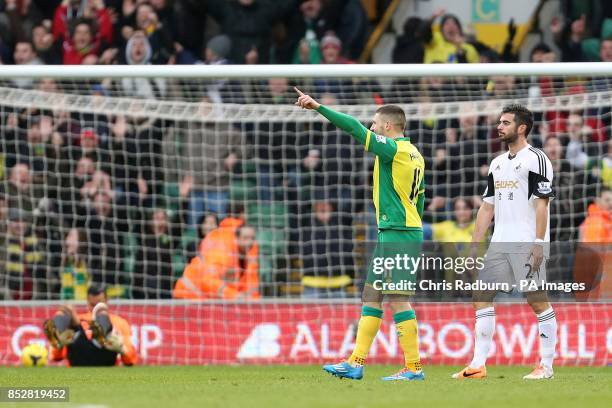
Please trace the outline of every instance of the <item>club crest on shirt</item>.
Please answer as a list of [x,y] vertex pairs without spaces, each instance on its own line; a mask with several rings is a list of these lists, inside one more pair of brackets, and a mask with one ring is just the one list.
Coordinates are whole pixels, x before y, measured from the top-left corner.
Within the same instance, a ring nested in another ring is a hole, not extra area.
[[548,194],[552,192],[551,183],[549,182],[538,182],[538,193],[543,194]]
[[377,142],[384,144],[386,144],[386,137],[380,135],[376,135],[375,137]]
[[520,163],[514,168],[515,172],[519,172],[521,168],[522,164],[523,163]]
[[418,160],[419,156],[419,154],[415,152],[411,152],[413,153],[410,153],[410,156],[411,160]]

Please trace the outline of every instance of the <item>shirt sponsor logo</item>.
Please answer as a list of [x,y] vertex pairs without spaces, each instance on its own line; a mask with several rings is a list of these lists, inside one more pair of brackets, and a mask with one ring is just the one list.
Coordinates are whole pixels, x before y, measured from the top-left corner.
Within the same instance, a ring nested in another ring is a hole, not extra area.
[[549,182],[539,182],[538,185],[538,193],[543,194],[548,194],[552,192],[551,183]]
[[376,135],[375,137],[377,142],[384,144],[386,144],[386,137],[380,135]]
[[517,189],[519,188],[519,184],[518,180],[514,180],[514,181],[511,180],[507,181],[505,180],[495,181],[495,189]]

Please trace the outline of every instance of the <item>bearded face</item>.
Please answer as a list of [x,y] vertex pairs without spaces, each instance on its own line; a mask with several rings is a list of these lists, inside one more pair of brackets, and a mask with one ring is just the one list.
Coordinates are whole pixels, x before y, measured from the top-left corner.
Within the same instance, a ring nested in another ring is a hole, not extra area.
[[518,125],[515,121],[515,115],[512,113],[506,113],[502,114],[498,122],[497,130],[499,136],[502,141],[508,144],[512,144],[518,140]]

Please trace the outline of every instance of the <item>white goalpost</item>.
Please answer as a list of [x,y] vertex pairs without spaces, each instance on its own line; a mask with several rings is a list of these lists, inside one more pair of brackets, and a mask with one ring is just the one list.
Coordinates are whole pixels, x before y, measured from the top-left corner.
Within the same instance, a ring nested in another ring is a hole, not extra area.
[[[488,162],[505,149],[496,136],[494,127],[502,107],[511,103],[525,104],[535,115],[535,123],[528,142],[544,151],[554,164],[556,197],[551,204],[551,239],[570,255],[556,259],[549,281],[570,282],[585,278],[577,268],[581,225],[599,193],[612,187],[612,63],[503,64],[204,66],[0,66],[0,322],[0,365],[14,365],[26,343],[45,342],[41,324],[61,303],[70,302],[84,310],[86,289],[91,282],[106,285],[112,310],[128,320],[143,364],[319,363],[341,358],[351,351],[360,295],[377,229],[372,202],[371,178],[374,161],[352,138],[327,122],[321,115],[296,108],[294,86],[367,125],[380,104],[398,104],[408,117],[406,132],[426,161],[425,237],[433,252],[441,252],[438,231],[455,221],[455,200],[462,198],[477,208],[486,182]],[[603,255],[602,266],[589,294],[551,293],[560,327],[558,356],[560,365],[609,364],[612,278],[605,245],[592,250]],[[203,284],[199,298],[177,299],[176,282],[200,262],[206,262],[204,239],[223,220],[239,218],[256,230],[256,284],[239,299]],[[420,292],[415,301],[424,364],[463,364],[472,355],[473,312],[466,293]],[[498,307],[495,347],[490,361],[497,364],[529,364],[538,357],[537,323],[528,307],[514,297]],[[391,319],[386,318],[371,355],[373,362],[388,363],[402,360]],[[445,270],[421,271],[433,280],[445,279]],[[331,290],[320,290],[322,280]]]

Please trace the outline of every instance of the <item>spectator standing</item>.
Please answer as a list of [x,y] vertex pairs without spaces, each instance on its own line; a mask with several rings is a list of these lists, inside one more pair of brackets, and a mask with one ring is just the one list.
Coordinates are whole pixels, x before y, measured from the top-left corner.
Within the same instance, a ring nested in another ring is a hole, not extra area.
[[64,65],[78,65],[82,64],[91,65],[96,64],[102,51],[102,45],[100,42],[100,38],[96,38],[93,27],[88,20],[76,20],[74,23],[74,28],[71,30],[69,38],[63,41],[63,61]]
[[100,191],[95,194],[91,208],[85,222],[88,245],[92,282],[115,286],[114,293],[121,294],[122,260],[122,243],[121,238],[127,230],[127,225],[118,217],[113,215],[113,200],[107,193]]
[[60,280],[61,284],[60,295],[60,299],[65,300],[86,300],[87,296],[87,292],[91,279],[88,262],[86,234],[83,230],[76,228],[71,228],[65,236],[60,271]]
[[281,2],[274,2],[267,0],[206,0],[207,12],[221,25],[221,32],[229,36],[232,43],[232,50],[229,58],[233,63],[241,64],[256,61],[264,64],[269,62],[270,36],[273,23],[297,6],[299,0],[288,0]]
[[63,41],[71,38],[70,31],[71,25],[74,24],[74,19],[81,18],[85,18],[92,19],[96,24],[99,41],[108,44],[112,44],[113,38],[113,31],[111,15],[106,8],[103,0],[63,0],[55,11],[53,19],[53,36],[56,41]]
[[[165,79],[161,78],[123,78],[121,81],[121,86],[126,96],[147,99],[157,99],[165,97],[167,93],[167,83]],[[129,65],[148,65],[152,63],[153,50],[147,36],[141,31],[136,31],[130,38],[127,43],[125,51],[125,62]]]
[[174,53],[174,47],[172,35],[170,31],[160,20],[155,8],[149,2],[143,2],[137,5],[135,13],[135,29],[144,33],[150,45],[151,51],[150,60],[152,64],[167,64]]
[[8,224],[5,246],[6,255],[5,268],[9,299],[18,300],[45,299],[47,295],[47,277],[43,275],[44,255],[39,248],[38,238],[33,234],[31,214],[17,208],[9,208],[8,213]]
[[575,176],[572,168],[568,160],[564,159],[563,151],[563,147],[559,139],[555,136],[548,136],[544,143],[544,152],[550,160],[553,167],[553,171],[556,176],[553,180],[553,187],[556,194],[555,198],[550,204],[550,229],[551,239],[558,241],[567,241],[573,238],[574,228],[577,226],[575,214],[578,212],[582,213],[581,209],[573,204],[575,197]]
[[[189,196],[189,210],[188,225],[193,228],[197,227],[197,223],[204,213],[214,213],[221,219],[226,216],[229,202],[229,186],[231,175],[239,169],[241,160],[245,157],[242,140],[239,133],[230,125],[219,124],[213,125],[196,122],[187,122],[185,126],[183,143],[182,160],[185,177],[189,177],[192,181],[192,187]],[[204,156],[207,160],[201,160]]]
[[594,165],[591,170],[592,174],[601,181],[601,183],[607,190],[612,190],[612,138],[606,142],[607,146],[607,153],[598,160],[594,162]]
[[138,236],[139,243],[134,276],[132,283],[132,294],[134,298],[143,299],[168,299],[172,297],[172,289],[174,284],[172,264],[174,253],[178,252],[180,244],[180,228],[172,228],[172,225],[180,225],[180,220],[175,220],[171,223],[165,209],[154,209],[149,216],[145,215],[145,224],[143,230]]
[[422,63],[424,60],[424,49],[425,45],[430,39],[426,37],[426,34],[431,34],[431,30],[427,28],[427,22],[417,17],[409,17],[404,23],[402,35],[397,37],[392,56],[392,62],[396,64],[411,64]]

